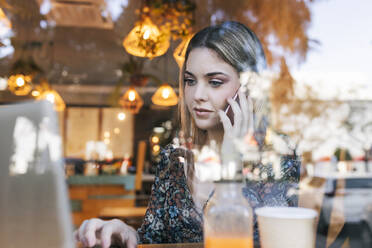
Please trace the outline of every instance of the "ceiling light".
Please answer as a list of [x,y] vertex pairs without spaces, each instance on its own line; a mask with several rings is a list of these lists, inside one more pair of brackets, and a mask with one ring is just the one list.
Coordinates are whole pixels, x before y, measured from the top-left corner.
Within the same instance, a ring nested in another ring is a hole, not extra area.
[[144,103],[142,99],[135,89],[132,87],[128,89],[121,98],[120,97],[119,103],[123,108],[128,110],[129,111],[134,114],[138,113],[143,104]]
[[31,79],[33,78],[29,75],[17,74],[13,75],[11,75],[8,80],[8,89],[14,94],[18,96],[24,96],[29,94],[32,89],[32,84]]
[[185,58],[186,51],[189,43],[193,35],[192,33],[191,35],[187,36],[186,37],[182,39],[181,43],[178,45],[174,51],[173,56],[177,63],[180,69],[181,68],[182,68]]
[[120,112],[117,117],[119,117],[117,118],[121,121],[125,120],[126,116],[125,114],[126,113]]
[[170,44],[169,39],[170,39],[169,32],[165,30],[161,30],[146,16],[143,21],[138,22],[135,26],[129,33],[123,41],[123,45],[127,52],[135,56],[153,58],[165,54],[168,49]]
[[178,98],[175,92],[171,86],[167,84],[164,84],[160,87],[159,87],[152,97],[151,99],[154,104],[162,106],[173,106],[177,104],[178,102]]
[[40,96],[36,99],[41,100],[46,100],[54,104],[54,109],[57,111],[64,111],[66,106],[64,101],[62,97],[60,96],[58,92],[50,88],[51,89],[46,90],[40,94]]

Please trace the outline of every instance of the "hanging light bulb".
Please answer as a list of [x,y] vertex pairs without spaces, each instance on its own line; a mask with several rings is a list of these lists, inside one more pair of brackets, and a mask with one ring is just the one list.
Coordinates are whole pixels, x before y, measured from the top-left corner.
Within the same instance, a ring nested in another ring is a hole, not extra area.
[[41,68],[36,64],[31,56],[27,59],[21,58],[16,61],[12,66],[10,70],[10,75],[8,79],[8,89],[14,94],[18,96],[24,96],[29,94],[32,89],[32,81],[34,76],[39,73],[43,72]]
[[132,87],[127,91],[126,91],[119,101],[119,104],[124,108],[128,110],[132,113],[134,114],[138,113],[143,104],[144,103],[142,99],[135,89]]
[[17,74],[15,75],[11,75],[8,80],[8,89],[14,94],[18,96],[24,96],[29,94],[32,89],[32,84],[31,79],[33,78],[29,75]]
[[121,112],[119,114],[118,112],[117,118],[121,121],[125,120],[126,116],[125,113]]
[[173,55],[180,69],[181,68],[182,68],[185,58],[186,51],[189,43],[193,35],[193,34],[186,36],[177,47],[174,51]]
[[31,95],[36,98],[37,98],[41,95],[41,91],[40,91],[37,89],[33,90],[32,89]]
[[159,87],[152,97],[151,99],[154,104],[162,106],[173,106],[177,104],[178,102],[178,98],[175,92],[171,86],[167,84],[164,84],[160,87]]
[[64,101],[62,97],[60,96],[58,92],[52,89],[50,89],[45,91],[37,98],[40,100],[46,100],[54,104],[54,109],[57,111],[64,111],[66,106]]
[[36,86],[34,90],[30,94],[36,98],[34,99],[41,100],[46,100],[54,104],[54,109],[57,111],[64,111],[66,106],[64,101],[57,91],[53,90],[49,84],[45,79],[42,79],[40,85]]
[[149,17],[145,17],[143,21],[137,23],[133,29],[129,33],[123,41],[123,45],[126,50],[130,54],[140,57],[146,57],[151,58],[163,55],[168,49],[170,44],[169,40],[170,36],[168,31],[164,29],[160,30],[155,24],[153,24]]
[[38,86],[37,84],[31,92],[31,94],[35,99],[39,99],[39,98],[43,92],[50,89],[50,84],[49,86],[48,82],[44,79],[43,78]]

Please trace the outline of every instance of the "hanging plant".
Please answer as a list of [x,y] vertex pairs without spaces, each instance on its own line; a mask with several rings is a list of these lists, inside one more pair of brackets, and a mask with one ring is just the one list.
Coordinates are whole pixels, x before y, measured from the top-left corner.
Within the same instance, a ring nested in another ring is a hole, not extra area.
[[189,36],[192,32],[192,27],[195,23],[193,13],[196,8],[194,1],[188,0],[145,0],[142,8],[140,11],[141,14],[150,16],[152,20],[154,20],[155,24],[159,26],[169,30],[174,40]]
[[137,87],[142,87],[146,86],[150,79],[157,84],[161,86],[161,80],[154,75],[149,73],[144,73],[143,68],[144,70],[144,65],[145,59],[140,58],[132,56],[130,56],[128,60],[120,66],[121,73],[121,77],[117,83],[114,90],[109,98],[109,104],[113,106],[119,106],[118,102],[121,96],[121,89],[124,84],[129,83],[130,86]]

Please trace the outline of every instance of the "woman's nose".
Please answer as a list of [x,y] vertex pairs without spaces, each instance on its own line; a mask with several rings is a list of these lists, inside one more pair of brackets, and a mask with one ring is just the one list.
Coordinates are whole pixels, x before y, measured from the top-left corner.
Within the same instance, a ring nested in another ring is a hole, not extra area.
[[196,88],[194,92],[194,99],[198,101],[206,101],[208,98],[207,89],[205,85],[202,84],[204,83],[200,83],[196,85]]

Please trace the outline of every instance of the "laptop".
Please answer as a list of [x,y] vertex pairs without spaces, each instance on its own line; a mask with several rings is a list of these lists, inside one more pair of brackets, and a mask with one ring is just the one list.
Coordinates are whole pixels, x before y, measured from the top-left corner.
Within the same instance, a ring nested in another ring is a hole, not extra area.
[[2,247],[13,248],[28,247],[42,248],[53,247],[70,248],[74,247],[73,231],[66,185],[64,178],[62,151],[62,143],[59,133],[57,115],[53,109],[53,105],[47,101],[39,101],[8,105],[0,105],[0,241]]

